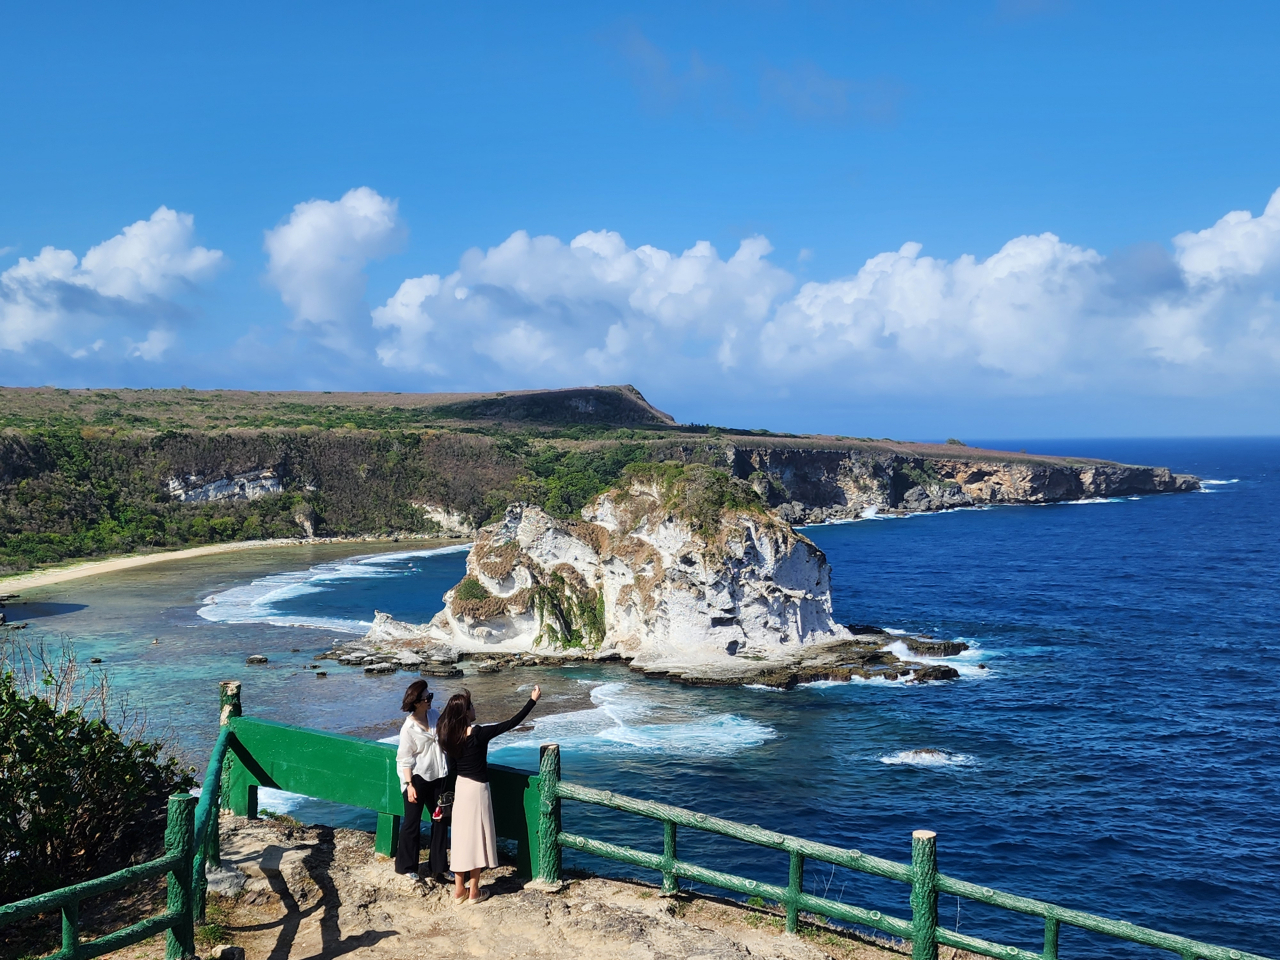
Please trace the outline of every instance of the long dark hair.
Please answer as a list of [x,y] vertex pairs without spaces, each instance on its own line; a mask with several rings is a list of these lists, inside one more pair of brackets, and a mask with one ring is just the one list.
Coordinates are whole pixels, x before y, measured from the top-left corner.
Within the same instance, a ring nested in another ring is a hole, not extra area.
[[447,754],[455,758],[460,754],[467,727],[470,723],[471,697],[469,690],[464,689],[459,693],[453,695],[441,713],[436,725],[437,739]]
[[402,702],[402,710],[408,713],[412,713],[415,709],[416,704],[422,699],[427,690],[428,684],[426,680],[420,679],[412,682],[406,689]]

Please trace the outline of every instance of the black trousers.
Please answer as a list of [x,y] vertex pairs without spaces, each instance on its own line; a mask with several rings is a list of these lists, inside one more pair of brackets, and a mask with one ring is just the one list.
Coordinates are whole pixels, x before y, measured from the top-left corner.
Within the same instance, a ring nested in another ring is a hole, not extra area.
[[447,868],[448,830],[448,818],[438,821],[431,820],[428,864],[425,870],[419,870],[421,842],[420,832],[424,809],[428,818],[435,809],[439,793],[448,789],[449,778],[427,781],[414,773],[412,783],[419,801],[411,804],[405,791],[405,814],[401,820],[395,868],[397,873],[418,872],[425,876],[435,877],[444,873]]

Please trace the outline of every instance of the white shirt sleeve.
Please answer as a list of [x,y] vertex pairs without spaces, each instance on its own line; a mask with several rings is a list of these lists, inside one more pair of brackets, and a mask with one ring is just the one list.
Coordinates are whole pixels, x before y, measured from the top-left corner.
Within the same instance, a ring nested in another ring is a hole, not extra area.
[[406,720],[400,732],[396,760],[398,774],[402,785],[409,782],[415,761],[415,753],[411,726],[413,722],[411,715]]

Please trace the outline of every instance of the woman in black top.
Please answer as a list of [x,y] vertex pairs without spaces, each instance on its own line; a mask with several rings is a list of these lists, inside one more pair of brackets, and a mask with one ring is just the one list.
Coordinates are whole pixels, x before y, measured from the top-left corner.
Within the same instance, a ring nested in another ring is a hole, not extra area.
[[469,691],[464,690],[450,699],[437,723],[437,736],[457,777],[452,814],[450,865],[455,875],[455,903],[476,903],[487,899],[489,893],[480,891],[481,870],[498,866],[495,828],[487,764],[488,744],[493,738],[516,727],[529,715],[540,696],[540,688],[535,686],[527,703],[515,716],[502,723],[481,725],[475,723],[476,716]]

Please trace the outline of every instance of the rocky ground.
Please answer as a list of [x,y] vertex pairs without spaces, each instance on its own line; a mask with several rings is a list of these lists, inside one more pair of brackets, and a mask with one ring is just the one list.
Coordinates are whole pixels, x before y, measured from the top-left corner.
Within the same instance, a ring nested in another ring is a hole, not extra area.
[[811,921],[796,935],[785,935],[779,910],[751,907],[710,895],[684,893],[666,899],[651,885],[586,877],[573,880],[561,892],[549,893],[528,888],[506,866],[486,873],[483,883],[492,896],[485,904],[455,906],[451,900],[452,888],[422,887],[395,875],[390,862],[373,854],[371,835],[362,832],[229,817],[222,815],[223,859],[248,875],[241,891],[233,896],[212,896],[209,916],[216,926],[203,929],[203,952],[208,956],[215,940],[243,947],[247,960],[327,960],[349,954],[363,958],[589,958],[641,960],[743,960],[749,956],[793,960],[895,960],[909,954],[909,946],[878,941]]
[[[955,679],[959,673],[949,665],[900,658],[886,646],[899,640],[914,654],[927,661],[955,656],[969,648],[961,641],[939,641],[927,636],[898,636],[873,626],[849,625],[851,639],[829,643],[816,643],[798,647],[792,655],[779,659],[741,655],[716,662],[657,668],[633,664],[630,669],[650,676],[696,686],[723,686],[753,684],[789,689],[802,683],[826,680],[879,679],[921,683]],[[460,651],[443,644],[427,642],[411,633],[401,640],[393,631],[372,632],[362,640],[337,640],[334,648],[317,659],[333,660],[345,666],[360,666],[369,674],[391,673],[402,670],[439,678],[459,678],[465,675],[464,666],[480,674],[528,666],[553,666],[589,658],[596,662],[628,662],[620,655],[590,657],[585,651],[532,653],[492,653]]]

